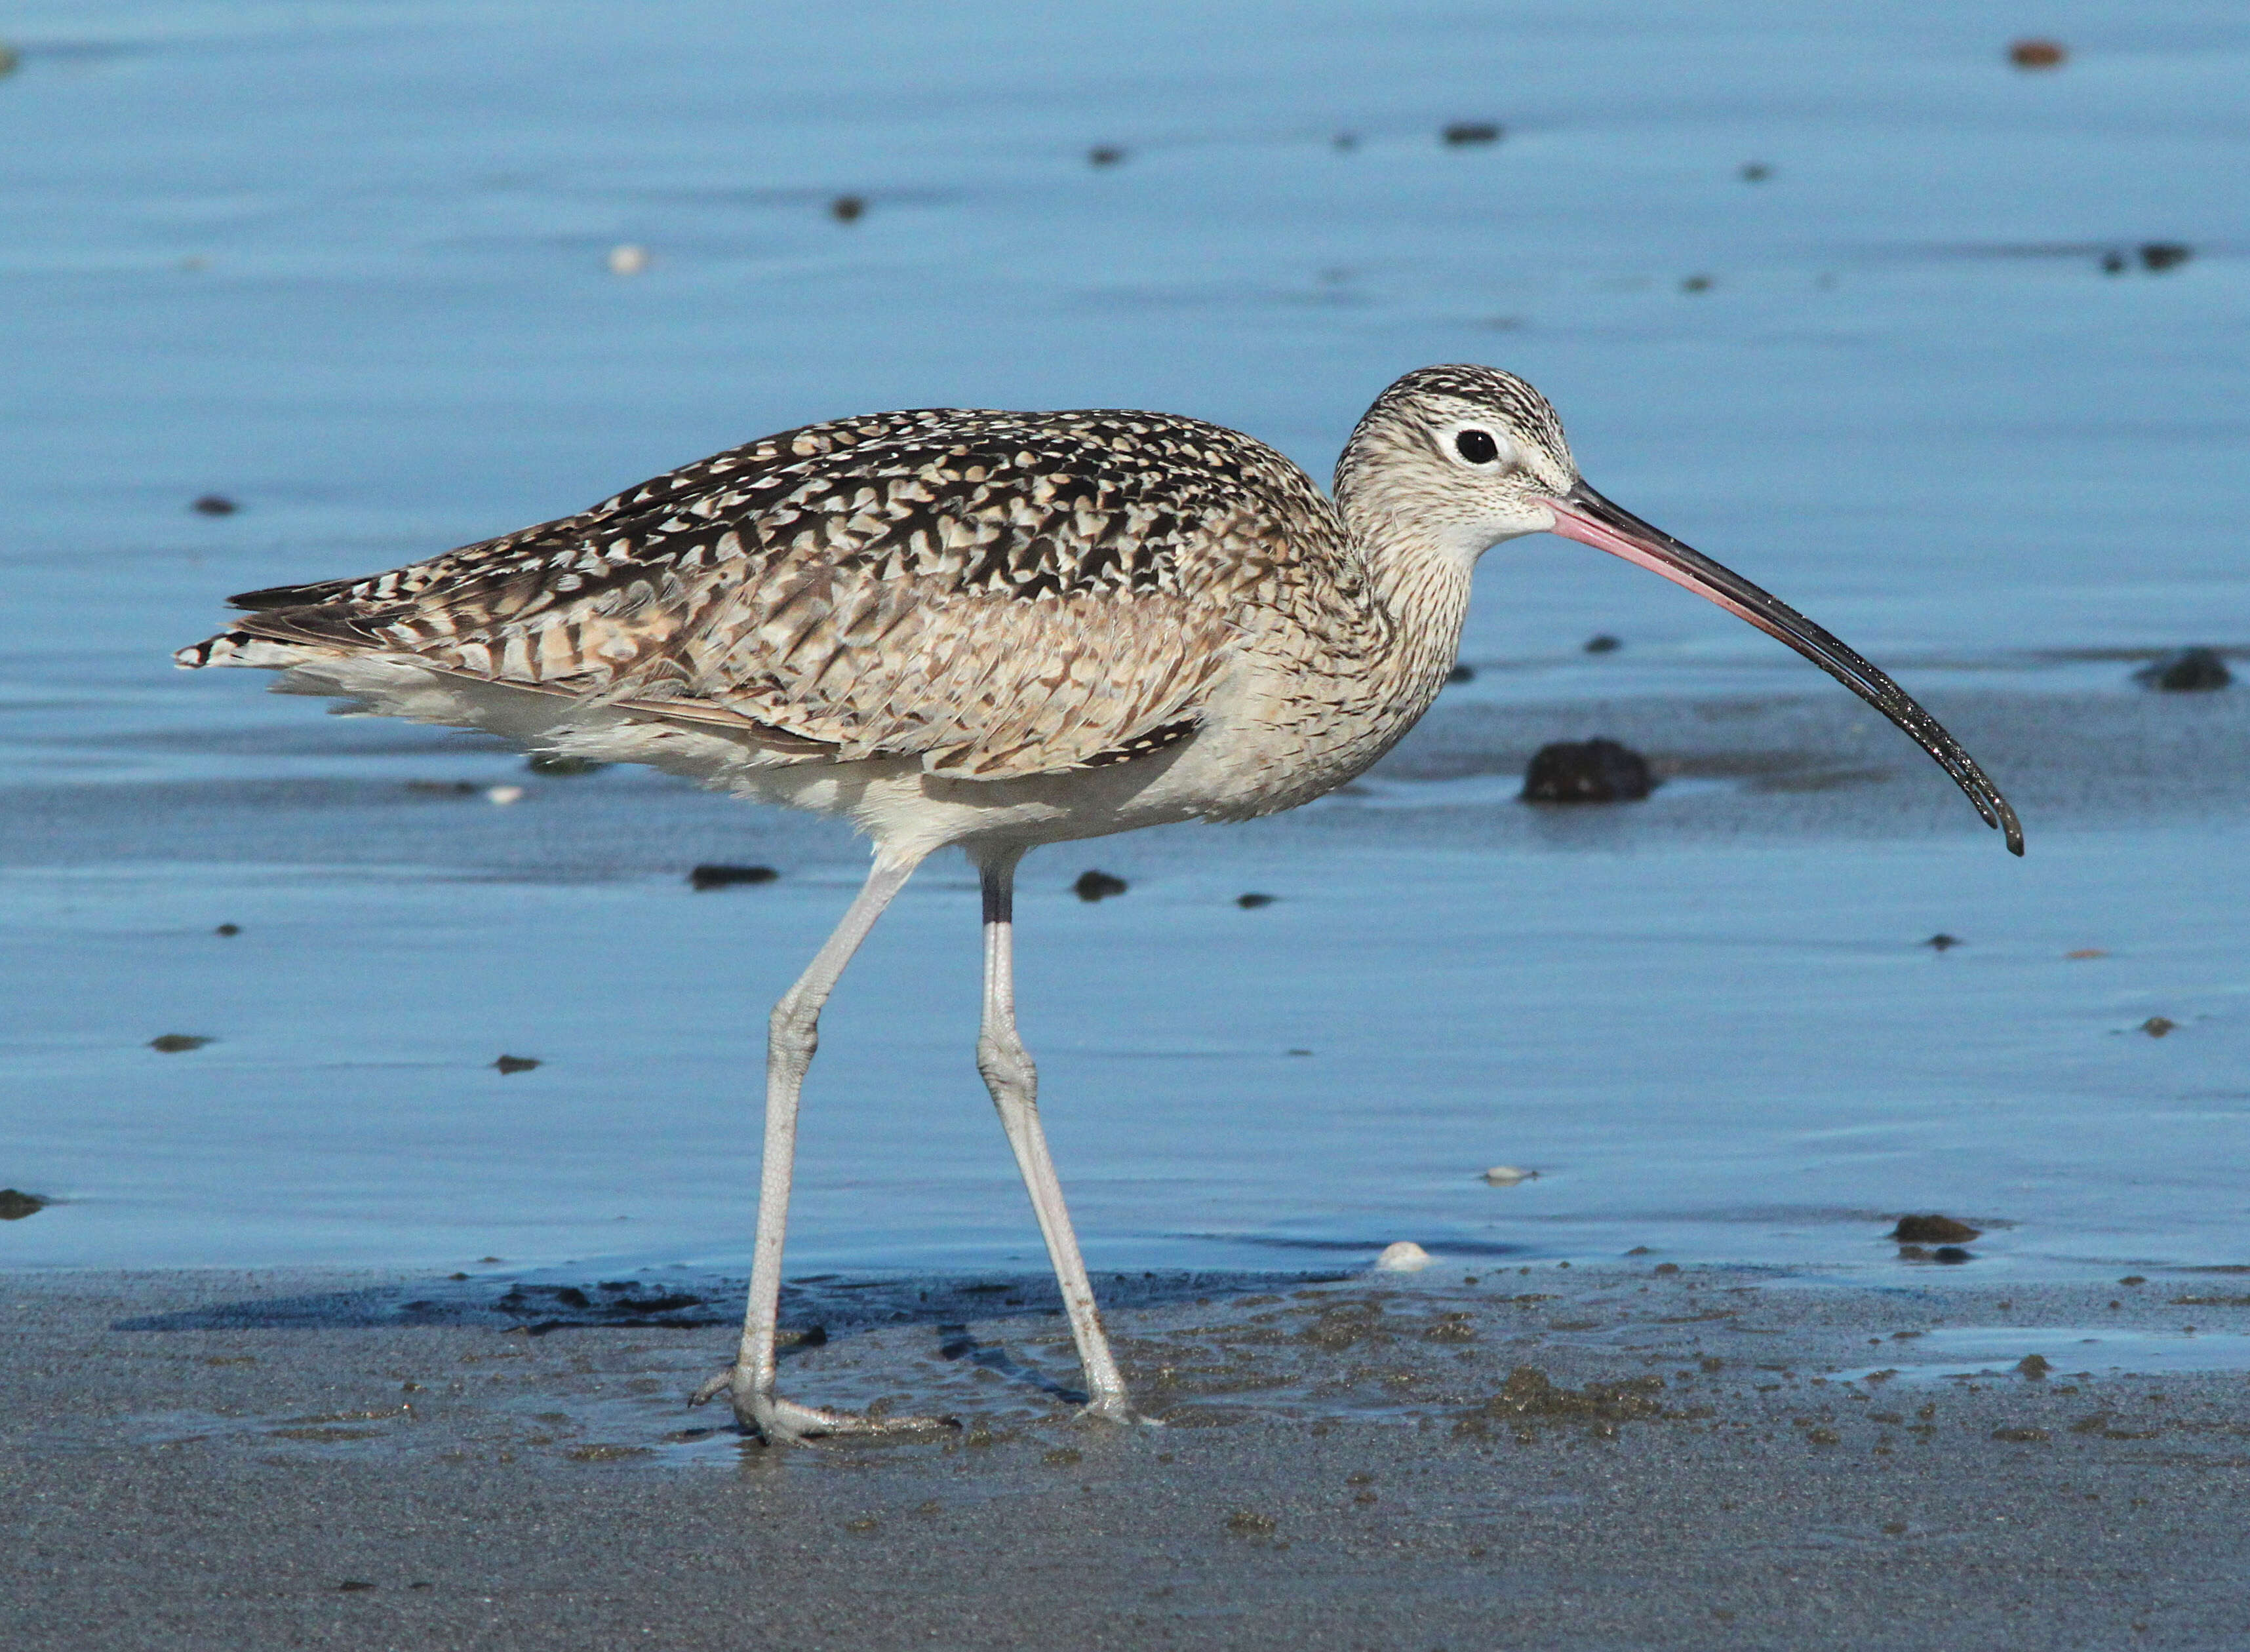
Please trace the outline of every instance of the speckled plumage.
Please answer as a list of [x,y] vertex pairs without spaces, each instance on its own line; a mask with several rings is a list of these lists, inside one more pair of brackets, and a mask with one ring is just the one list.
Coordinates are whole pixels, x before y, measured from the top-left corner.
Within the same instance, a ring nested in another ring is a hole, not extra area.
[[1105,763],[1191,733],[1202,699],[1246,637],[1332,666],[1370,617],[1363,574],[1332,507],[1301,469],[1241,434],[1185,418],[1120,411],[1036,414],[932,409],[840,420],[768,437],[657,478],[579,514],[368,578],[247,593],[233,600],[253,613],[183,660],[218,664],[249,639],[408,658],[438,669],[739,736],[775,764],[913,757],[930,773],[1002,779]]

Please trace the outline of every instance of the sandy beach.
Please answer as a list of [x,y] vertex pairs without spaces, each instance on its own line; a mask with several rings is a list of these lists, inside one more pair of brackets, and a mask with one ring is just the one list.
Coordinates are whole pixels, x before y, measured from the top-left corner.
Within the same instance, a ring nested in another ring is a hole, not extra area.
[[943,1407],[961,1426],[918,1441],[768,1450],[680,1401],[728,1345],[725,1330],[508,1329],[487,1284],[445,1304],[488,1323],[390,1324],[426,1280],[225,1274],[11,1277],[3,1285],[9,1361],[0,1373],[0,1626],[24,1647],[790,1648],[1057,1647],[1545,1649],[2222,1647],[2244,1637],[2250,1389],[2198,1338],[2242,1339],[2240,1277],[2175,1274],[2130,1285],[1969,1289],[1907,1268],[1885,1285],[1840,1287],[1779,1273],[1625,1266],[1358,1278],[1226,1294],[1113,1315],[1129,1376],[1164,1427],[1079,1426],[1049,1387],[1070,1369],[1059,1319],[1039,1313],[839,1332],[784,1359],[784,1386],[805,1397]]

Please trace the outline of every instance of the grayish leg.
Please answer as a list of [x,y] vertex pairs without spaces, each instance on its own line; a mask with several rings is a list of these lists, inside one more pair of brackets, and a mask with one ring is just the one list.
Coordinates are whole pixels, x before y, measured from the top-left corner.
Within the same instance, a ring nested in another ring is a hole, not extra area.
[[1102,1328],[1091,1287],[1048,1149],[1037,1108],[1036,1069],[1017,1032],[1012,973],[1012,888],[1019,852],[996,854],[981,864],[984,909],[984,987],[983,1024],[977,1048],[978,1061],[1024,1177],[1058,1280],[1089,1394],[1088,1414],[1119,1421],[1145,1420],[1134,1413]]
[[922,855],[894,856],[880,850],[866,883],[805,971],[776,1005],[770,1017],[763,1152],[753,1269],[742,1334],[735,1364],[702,1385],[690,1403],[700,1404],[727,1392],[737,1419],[771,1443],[828,1434],[875,1432],[930,1426],[928,1419],[887,1419],[880,1422],[810,1407],[779,1398],[776,1391],[776,1328],[801,1088],[818,1044],[818,1015],[846,965],[882,912],[915,870]]

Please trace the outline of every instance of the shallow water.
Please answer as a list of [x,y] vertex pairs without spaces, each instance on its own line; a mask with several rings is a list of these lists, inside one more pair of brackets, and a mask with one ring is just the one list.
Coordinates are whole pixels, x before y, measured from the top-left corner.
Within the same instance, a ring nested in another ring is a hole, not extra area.
[[[747,1248],[763,1011],[841,909],[859,853],[841,833],[625,771],[549,781],[473,736],[323,716],[246,674],[171,671],[229,590],[379,568],[566,510],[670,464],[790,423],[873,406],[1120,404],[1175,407],[1255,431],[1320,473],[1372,391],[1420,362],[1481,358],[1521,370],[1556,396],[1596,485],[1781,591],[1924,693],[2024,809],[2033,857],[2015,865],[1911,747],[1793,656],[1674,588],[1558,541],[1518,541],[1487,557],[1464,656],[1479,669],[1363,791],[1255,827],[1156,833],[1035,860],[1022,923],[1026,1026],[1087,1248],[1101,1268],[1354,1266],[1402,1236],[1449,1257],[1615,1255],[1909,1269],[1879,1237],[1901,1210],[1942,1209],[1986,1226],[1974,1273],[2242,1261],[2244,874],[2250,720],[2233,696],[2151,696],[2126,677],[2154,649],[2250,641],[2240,541],[2244,168],[2237,109],[2250,31],[2232,8],[2061,5],[2042,20],[2076,55],[2053,76],[2009,71],[2000,34],[1907,7],[1239,7],[779,17],[687,3],[614,8],[217,3],[18,7],[19,71],[0,82],[0,325],[18,393],[0,413],[0,1180],[64,1201],[0,1230],[0,1264],[735,1262]],[[794,1266],[1036,1268],[1037,1243],[973,1069],[975,903],[958,866],[934,867],[899,905],[836,1002],[810,1095]],[[1646,805],[1573,814],[1515,805],[1509,778],[1540,739],[1630,737],[1674,778]],[[681,876],[699,861],[767,861],[780,883],[698,896]],[[2190,242],[2185,265],[2102,275],[2103,248]],[[1064,888],[1086,864],[1128,875],[1128,897],[1085,907]],[[510,807],[410,784],[524,785]],[[1447,148],[1439,127],[1500,120],[1499,144]],[[1477,1174],[1501,1161],[1542,1173],[1503,1190]],[[621,242],[650,249],[639,275],[605,269]]]

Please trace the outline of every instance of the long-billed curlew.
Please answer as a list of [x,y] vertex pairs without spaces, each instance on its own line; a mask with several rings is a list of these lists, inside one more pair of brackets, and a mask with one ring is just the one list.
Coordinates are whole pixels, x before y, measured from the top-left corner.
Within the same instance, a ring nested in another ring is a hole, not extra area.
[[1410,372],[1377,398],[1342,452],[1331,498],[1281,454],[1239,432],[1181,417],[1136,411],[913,411],[847,418],[780,433],[673,471],[581,513],[377,576],[252,591],[231,599],[249,615],[177,660],[280,669],[280,690],[342,697],[371,712],[487,729],[545,752],[649,764],[752,798],[845,817],[874,842],[873,871],[836,930],[771,1013],[760,1206],[748,1309],[737,1359],[696,1397],[728,1393],[739,1420],[769,1441],[911,1426],[816,1410],[776,1394],[775,1331],[798,1104],[823,1002],[884,908],[933,850],[959,845],[981,871],[984,932],[984,1020],[977,1053],[1056,1269],[1094,1415],[1131,1419],[1039,1120],[1033,1066],[1014,1025],[1011,902],[1017,864],[1033,846],[1192,819],[1243,820],[1305,804],[1363,772],[1428,708],[1454,662],[1475,562],[1500,541],[1549,530],[1628,558],[1701,594],[1798,650],[1883,712],[1936,759],[2019,854],[2022,834],[2012,808],[1945,729],[1876,667],[1763,591],[1612,503],[1580,480],[1555,411],[1532,386],[1500,370],[1458,364]]

